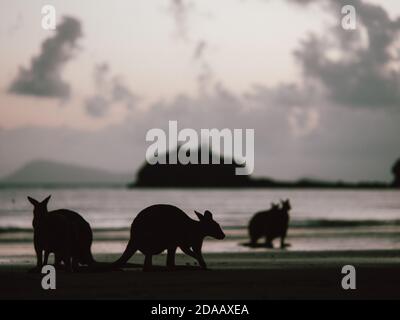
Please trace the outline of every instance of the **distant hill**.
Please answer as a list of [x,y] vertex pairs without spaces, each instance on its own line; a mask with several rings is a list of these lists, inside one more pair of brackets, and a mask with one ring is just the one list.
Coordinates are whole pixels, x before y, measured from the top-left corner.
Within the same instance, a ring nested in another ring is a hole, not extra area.
[[125,186],[130,181],[131,175],[127,174],[118,174],[99,169],[90,168],[82,166],[68,164],[50,161],[44,161],[40,160],[31,162],[9,175],[0,180],[0,185],[3,186]]

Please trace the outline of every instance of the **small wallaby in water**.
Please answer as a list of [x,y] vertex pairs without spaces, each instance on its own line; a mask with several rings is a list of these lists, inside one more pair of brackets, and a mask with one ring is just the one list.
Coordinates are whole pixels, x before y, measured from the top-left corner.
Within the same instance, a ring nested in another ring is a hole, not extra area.
[[248,227],[250,239],[250,245],[255,246],[259,238],[265,237],[265,241],[266,247],[273,248],[273,244],[272,241],[276,238],[280,238],[280,243],[281,249],[289,245],[284,242],[286,237],[288,228],[289,220],[289,211],[291,207],[289,199],[285,200],[286,201],[281,200],[281,209],[277,204],[273,204],[269,210],[256,213],[251,219]]
[[178,247],[186,254],[196,259],[202,268],[206,268],[206,264],[203,258],[201,250],[203,241],[206,236],[210,236],[220,240],[226,237],[220,226],[213,218],[210,211],[205,211],[204,215],[195,211],[199,221],[193,220],[184,212],[180,209],[172,205],[162,204],[148,206],[140,212],[133,221],[131,228],[130,239],[124,252],[120,258],[115,263],[116,266],[121,266],[127,262],[138,249],[145,255],[144,270],[149,270],[152,266],[152,256],[167,250],[167,268],[173,268],[175,264],[175,252]]
[[[40,202],[30,197],[27,198],[34,207],[33,213],[34,241],[35,249],[37,256],[37,268],[41,267],[43,264],[47,264],[49,254],[54,252],[55,258],[55,266],[58,268],[63,260],[67,270],[71,268],[71,264],[75,269],[79,264],[90,266],[97,263],[94,259],[91,252],[91,248],[93,237],[92,231],[88,222],[79,214],[71,210],[63,209],[48,211],[47,206],[51,196]],[[44,260],[42,260],[42,251],[44,251]],[[66,255],[65,251],[69,252]]]

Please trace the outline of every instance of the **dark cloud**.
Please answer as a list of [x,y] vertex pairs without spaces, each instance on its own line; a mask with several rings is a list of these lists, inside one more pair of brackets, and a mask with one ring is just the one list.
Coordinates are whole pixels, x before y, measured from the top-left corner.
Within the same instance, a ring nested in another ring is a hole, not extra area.
[[112,106],[118,103],[122,103],[127,109],[133,109],[137,102],[138,98],[122,81],[122,80],[116,77],[110,78],[109,71],[110,69],[107,63],[101,63],[103,64],[96,65],[94,71],[94,80],[96,93],[92,96],[87,98],[85,101],[85,108],[88,114],[94,117],[104,117]]
[[[373,107],[377,108],[398,107],[400,103],[400,88],[399,47],[396,47],[400,29],[400,20],[391,20],[387,13],[381,6],[367,3],[363,1],[328,0],[324,3],[329,5],[331,10],[337,14],[338,23],[323,35],[313,34],[303,41],[295,53],[296,58],[300,62],[306,79],[317,81],[325,87],[329,99],[339,105],[359,107]],[[354,5],[357,15],[357,29],[352,31],[344,30],[341,26],[340,8],[347,4]],[[306,4],[317,1],[292,1],[301,4]],[[334,52],[338,53],[336,57],[331,57]]]
[[62,79],[62,70],[66,63],[72,59],[77,40],[82,36],[81,23],[77,19],[70,17],[64,17],[63,21],[58,25],[54,36],[45,40],[42,45],[40,54],[32,59],[30,67],[28,68],[21,67],[16,78],[11,84],[9,88],[9,92],[22,95],[30,95],[42,97],[52,97],[65,99],[69,97],[71,92],[70,85]]
[[[105,168],[109,170],[135,172],[143,162],[145,152],[149,144],[145,141],[146,132],[153,128],[161,128],[168,131],[168,120],[177,120],[179,129],[190,128],[197,130],[204,128],[255,128],[255,174],[284,179],[292,179],[307,176],[331,179],[356,180],[391,180],[390,167],[398,155],[400,130],[398,125],[400,114],[391,114],[370,109],[364,110],[353,108],[338,108],[334,106],[324,106],[319,116],[320,125],[310,133],[304,134],[313,127],[313,109],[304,113],[300,111],[290,112],[291,107],[278,106],[270,100],[259,98],[255,92],[245,95],[237,95],[221,85],[213,86],[208,93],[194,96],[180,95],[171,100],[161,101],[150,106],[147,110],[135,109],[123,123],[94,132],[64,128],[43,128],[35,127],[0,131],[0,150],[7,150],[2,156],[0,172],[6,174],[33,159],[47,159]],[[378,132],[370,128],[379,128]],[[295,135],[301,135],[301,140]]]

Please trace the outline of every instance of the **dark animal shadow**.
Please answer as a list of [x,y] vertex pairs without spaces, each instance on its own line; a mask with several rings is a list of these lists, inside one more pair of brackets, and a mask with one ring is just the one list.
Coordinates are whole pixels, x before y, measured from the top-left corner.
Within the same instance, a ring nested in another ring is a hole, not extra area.
[[163,204],[159,204],[150,206],[142,210],[132,222],[131,229],[130,239],[126,248],[122,256],[113,264],[118,267],[124,266],[127,261],[139,250],[144,254],[145,258],[143,270],[149,270],[160,269],[152,266],[152,256],[159,254],[167,250],[166,262],[167,266],[166,270],[178,270],[182,268],[188,268],[188,266],[175,266],[175,254],[178,247],[184,253],[195,259],[202,269],[206,269],[206,264],[202,255],[202,248],[204,237],[209,236],[221,240],[226,237],[220,226],[213,218],[212,213],[206,209],[204,214],[195,211],[199,220],[193,220],[184,212],[175,206]]
[[[211,269],[206,269],[200,266],[186,265],[176,265],[172,267],[156,265],[152,265],[151,267],[144,270],[144,271],[149,272],[172,272],[193,271],[208,271]],[[144,268],[144,265],[140,264],[128,264],[121,267],[123,269],[131,269]]]
[[[272,203],[271,208],[268,210],[255,213],[249,222],[248,230],[250,241],[249,247],[256,248],[262,247],[267,248],[273,248],[273,240],[280,237],[280,248],[283,249],[288,246],[285,242],[289,225],[289,212],[291,208],[289,199],[285,200],[286,201],[281,200],[281,207],[277,204]],[[261,246],[257,243],[260,238],[264,238],[265,242]]]
[[249,243],[239,243],[240,247],[241,246],[252,248],[260,248],[276,250],[283,249],[283,250],[289,247],[291,247],[291,244],[287,243],[285,243],[283,248],[277,248],[266,245],[268,244],[262,243],[258,243],[254,244],[247,242]]
[[33,206],[33,217],[34,245],[37,261],[36,267],[30,270],[30,272],[40,272],[42,266],[48,264],[49,254],[54,253],[55,259],[54,267],[62,269],[62,262],[67,271],[71,272],[76,270],[79,271],[81,266],[88,266],[88,270],[99,272],[112,271],[115,267],[110,263],[96,262],[91,253],[91,247],[93,239],[93,233],[90,225],[79,213],[65,209],[60,209],[49,212],[47,206],[51,196],[40,202],[28,196],[29,201]]

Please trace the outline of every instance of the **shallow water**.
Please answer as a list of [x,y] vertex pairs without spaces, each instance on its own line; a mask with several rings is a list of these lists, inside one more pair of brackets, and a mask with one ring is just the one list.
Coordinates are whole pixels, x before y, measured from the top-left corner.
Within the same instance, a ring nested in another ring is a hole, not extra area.
[[[52,193],[48,209],[68,208],[79,212],[91,224],[96,236],[100,230],[102,232],[122,229],[123,238],[127,236],[126,230],[138,212],[149,205],[159,203],[168,203],[178,206],[195,219],[194,210],[203,211],[207,209],[213,212],[215,220],[219,222],[228,235],[225,241],[206,241],[204,251],[220,252],[248,251],[249,249],[238,244],[246,242],[246,227],[250,218],[255,212],[268,208],[271,202],[276,202],[280,199],[289,198],[292,204],[289,240],[293,245],[287,250],[335,250],[400,249],[400,192],[385,190],[378,191],[320,190],[190,190],[140,190],[106,189],[4,189],[0,191],[0,238],[4,238],[5,233],[9,239],[11,234],[19,230],[31,230],[32,208],[25,196],[29,195],[40,200]],[[109,236],[107,241],[93,245],[96,251],[108,249],[118,251],[123,244],[111,244],[113,238]],[[3,242],[1,246],[6,249],[7,244]]]

